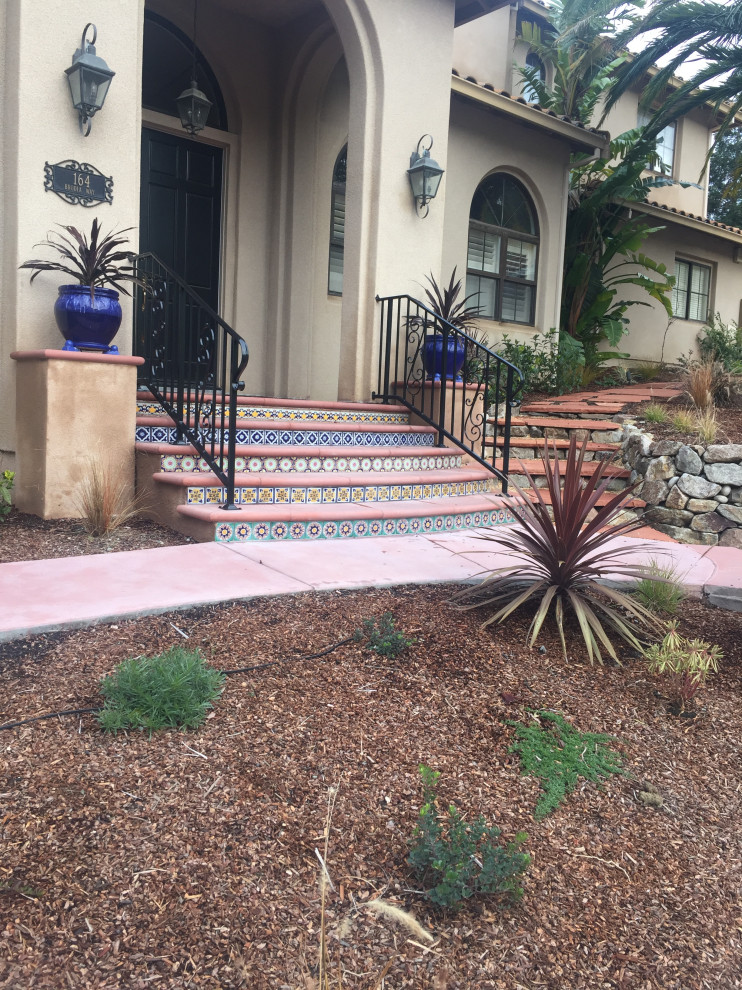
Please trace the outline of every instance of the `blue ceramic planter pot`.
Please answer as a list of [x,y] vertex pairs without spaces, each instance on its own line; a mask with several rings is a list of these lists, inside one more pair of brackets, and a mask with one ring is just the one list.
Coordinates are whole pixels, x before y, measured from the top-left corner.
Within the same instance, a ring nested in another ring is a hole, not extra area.
[[115,290],[96,287],[92,300],[89,287],[81,285],[64,285],[59,287],[54,312],[57,325],[65,340],[64,350],[97,350],[109,353],[118,353],[117,347],[110,344],[121,325],[122,311],[119,301],[119,293]]
[[442,377],[461,381],[460,373],[463,366],[466,354],[466,342],[452,337],[448,337],[445,358],[442,335],[426,335],[423,350],[423,363],[427,380],[440,381]]

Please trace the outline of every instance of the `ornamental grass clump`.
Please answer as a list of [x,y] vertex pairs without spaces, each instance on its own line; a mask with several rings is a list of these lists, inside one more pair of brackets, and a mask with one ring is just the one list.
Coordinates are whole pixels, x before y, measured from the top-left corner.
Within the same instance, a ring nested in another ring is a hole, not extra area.
[[635,486],[611,495],[602,506],[598,502],[607,491],[612,478],[606,476],[607,461],[597,461],[594,472],[583,482],[582,473],[587,440],[578,447],[573,435],[565,461],[549,458],[547,440],[542,454],[550,506],[525,465],[520,466],[531,490],[528,494],[513,482],[523,501],[511,507],[520,524],[503,531],[503,527],[483,533],[482,539],[494,541],[521,562],[495,570],[479,585],[461,592],[454,598],[465,601],[464,609],[495,605],[496,611],[483,623],[483,627],[506,621],[517,609],[529,602],[537,607],[529,631],[529,645],[534,645],[552,605],[565,659],[567,651],[564,628],[565,610],[575,615],[591,662],[603,663],[603,651],[619,663],[613,640],[620,638],[638,653],[652,634],[660,630],[659,620],[632,596],[599,583],[602,578],[620,576],[635,579],[646,576],[647,567],[625,562],[632,549],[615,545],[615,538],[639,527],[638,521],[615,522],[634,492]]
[[655,614],[675,615],[681,603],[685,597],[685,592],[682,585],[677,579],[676,571],[672,566],[663,567],[655,561],[650,561],[647,576],[643,578],[637,583],[634,594],[641,603]]
[[199,651],[177,646],[153,657],[140,656],[123,661],[116,670],[101,681],[101,691],[106,701],[98,716],[99,723],[104,731],[115,732],[131,729],[144,729],[150,732],[166,728],[195,728],[202,724],[224,687],[224,674],[207,665]]

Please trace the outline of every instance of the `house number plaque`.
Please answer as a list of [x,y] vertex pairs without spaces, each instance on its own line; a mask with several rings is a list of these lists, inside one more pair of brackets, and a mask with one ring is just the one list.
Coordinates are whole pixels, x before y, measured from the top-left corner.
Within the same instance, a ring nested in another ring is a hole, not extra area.
[[81,205],[87,207],[103,202],[112,203],[113,178],[106,176],[93,166],[88,163],[66,160],[55,164],[44,163],[44,189],[55,193],[68,203]]

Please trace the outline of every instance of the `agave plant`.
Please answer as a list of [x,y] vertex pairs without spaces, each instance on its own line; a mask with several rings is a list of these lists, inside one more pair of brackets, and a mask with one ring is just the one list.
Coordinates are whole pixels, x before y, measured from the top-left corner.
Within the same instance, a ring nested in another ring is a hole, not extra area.
[[31,283],[43,271],[57,271],[70,276],[78,283],[89,287],[93,299],[95,287],[111,286],[129,295],[124,282],[138,282],[132,264],[133,252],[118,249],[129,240],[123,235],[133,228],[128,228],[101,236],[101,225],[96,217],[92,223],[90,238],[73,226],[59,226],[64,233],[53,231],[38,246],[53,248],[63,260],[32,259],[21,264],[19,268],[32,270]]
[[444,320],[459,330],[469,334],[477,329],[477,320],[481,314],[481,307],[466,305],[474,294],[467,296],[463,296],[463,286],[462,279],[455,278],[457,270],[454,266],[448,286],[444,286],[438,283],[432,274],[426,277],[430,288],[423,287],[431,308]]
[[611,525],[632,496],[636,486],[614,494],[602,505],[597,504],[611,482],[605,477],[607,461],[598,461],[594,473],[584,482],[581,477],[587,440],[578,447],[573,435],[565,460],[550,459],[547,440],[542,455],[552,513],[526,466],[521,466],[532,491],[528,495],[514,482],[523,502],[512,507],[521,524],[504,535],[493,531],[484,535],[522,559],[519,563],[493,571],[480,586],[460,592],[455,598],[474,600],[464,608],[495,605],[500,607],[482,626],[503,622],[523,604],[534,601],[539,603],[529,631],[529,645],[534,645],[552,605],[565,658],[567,653],[564,631],[565,609],[575,614],[591,661],[603,662],[602,648],[619,663],[612,639],[618,636],[640,653],[650,636],[662,628],[656,616],[629,595],[598,583],[607,573],[633,578],[646,577],[646,567],[625,562],[630,549],[614,545],[615,537],[639,528],[638,521],[626,521]]

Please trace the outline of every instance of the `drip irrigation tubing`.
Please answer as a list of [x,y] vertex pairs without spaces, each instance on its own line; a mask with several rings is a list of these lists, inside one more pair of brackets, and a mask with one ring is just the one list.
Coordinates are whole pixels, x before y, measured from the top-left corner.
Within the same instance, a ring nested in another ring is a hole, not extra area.
[[[356,633],[339,641],[314,654],[293,656],[256,665],[220,671],[225,676],[258,671],[288,663],[318,659],[331,653],[343,646],[358,639]],[[103,710],[101,706],[89,708],[73,709],[55,712],[7,723],[0,726],[0,731],[44,720],[65,716],[90,713],[97,713]]]

